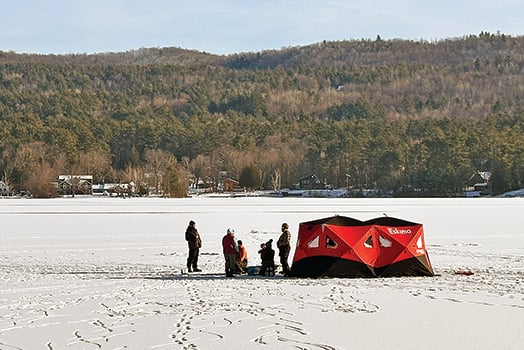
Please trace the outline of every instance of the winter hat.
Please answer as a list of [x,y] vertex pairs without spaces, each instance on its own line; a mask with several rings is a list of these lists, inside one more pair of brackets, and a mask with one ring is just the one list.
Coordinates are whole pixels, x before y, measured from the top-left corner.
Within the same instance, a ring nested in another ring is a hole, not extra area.
[[189,223],[189,225],[194,225],[195,223],[192,219]]

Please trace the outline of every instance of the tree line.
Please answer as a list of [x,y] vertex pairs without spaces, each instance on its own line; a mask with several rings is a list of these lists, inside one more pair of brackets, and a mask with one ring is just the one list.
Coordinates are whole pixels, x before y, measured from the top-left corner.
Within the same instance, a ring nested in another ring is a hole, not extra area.
[[183,196],[190,182],[217,183],[220,172],[226,171],[245,187],[275,189],[292,186],[304,175],[315,174],[335,187],[376,188],[402,195],[449,196],[461,191],[474,171],[487,170],[493,173],[493,186],[496,194],[524,186],[524,118],[523,97],[524,38],[485,33],[479,35],[435,42],[391,40],[372,40],[324,42],[308,46],[222,56],[173,48],[142,49],[128,52],[91,55],[30,55],[0,51],[0,179],[16,190],[29,190],[38,196],[53,196],[57,192],[50,184],[60,174],[93,174],[95,182],[134,182],[141,185],[143,192],[152,187],[172,196]]

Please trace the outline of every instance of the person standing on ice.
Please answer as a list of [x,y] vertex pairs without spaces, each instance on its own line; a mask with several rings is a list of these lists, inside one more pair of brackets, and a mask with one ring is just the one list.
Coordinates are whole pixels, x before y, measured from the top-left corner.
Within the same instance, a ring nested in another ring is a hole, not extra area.
[[280,272],[286,276],[289,275],[290,270],[288,263],[288,258],[290,251],[290,243],[291,235],[289,229],[288,223],[283,223],[281,227],[282,234],[280,236],[277,242],[277,246],[279,250],[280,261],[282,268],[282,272]]
[[226,235],[222,239],[223,252],[225,260],[225,267],[226,277],[233,277],[233,273],[235,269],[235,264],[236,256],[238,252],[238,246],[234,235],[235,233],[233,229],[229,228],[228,227]]
[[201,269],[198,268],[198,262],[199,250],[202,244],[200,236],[195,226],[195,221],[191,220],[186,230],[185,235],[186,241],[188,242],[189,252],[187,262],[187,266],[188,272],[201,272]]

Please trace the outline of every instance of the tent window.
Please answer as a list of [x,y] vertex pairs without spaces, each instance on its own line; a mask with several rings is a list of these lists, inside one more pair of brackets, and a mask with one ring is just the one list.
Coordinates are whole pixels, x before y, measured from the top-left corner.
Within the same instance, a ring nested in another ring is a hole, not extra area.
[[372,236],[369,236],[367,240],[365,241],[364,246],[367,248],[373,248],[373,243]]
[[390,248],[392,246],[392,242],[389,240],[379,235],[379,242],[380,246],[386,248]]
[[337,243],[328,236],[326,236],[326,248],[336,249],[338,245]]
[[319,246],[320,238],[321,237],[317,236],[315,238],[308,243],[308,248],[318,248]]

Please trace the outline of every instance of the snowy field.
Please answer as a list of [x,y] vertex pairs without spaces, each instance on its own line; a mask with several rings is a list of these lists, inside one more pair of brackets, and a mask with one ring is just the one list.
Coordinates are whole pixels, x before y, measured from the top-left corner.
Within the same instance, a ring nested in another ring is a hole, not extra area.
[[[440,199],[187,198],[182,199],[61,198],[49,200],[27,199],[0,199],[0,350],[67,349],[488,349],[524,349],[524,202],[523,198]],[[221,239],[228,227],[235,228],[237,239],[243,239],[251,264],[259,264],[257,252],[260,243],[279,236],[281,222],[288,222],[294,241],[300,222],[338,214],[365,220],[384,215],[423,223],[429,256],[437,276],[378,279],[306,279],[250,276],[224,277]],[[194,220],[203,240],[199,266],[202,273],[180,274],[188,254],[184,233],[189,220]],[[462,275],[459,271],[472,271],[472,276]]]

